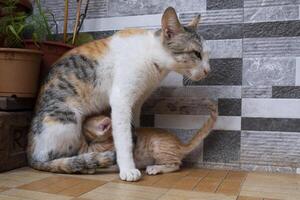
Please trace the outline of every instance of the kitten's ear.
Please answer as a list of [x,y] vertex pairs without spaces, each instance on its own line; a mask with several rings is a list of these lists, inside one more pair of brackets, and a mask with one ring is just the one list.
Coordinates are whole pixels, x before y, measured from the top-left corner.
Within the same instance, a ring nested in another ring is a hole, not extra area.
[[164,12],[163,16],[162,17],[162,28],[163,34],[165,38],[169,39],[173,37],[177,34],[183,31],[183,28],[180,23],[176,13],[175,9],[171,7],[168,7]]
[[201,20],[201,15],[200,14],[196,16],[188,25],[188,27],[190,27],[195,30],[196,30],[196,29],[198,26]]
[[106,131],[110,129],[111,127],[111,122],[110,118],[106,117],[104,118],[100,121],[98,122],[96,127],[97,131],[105,132]]

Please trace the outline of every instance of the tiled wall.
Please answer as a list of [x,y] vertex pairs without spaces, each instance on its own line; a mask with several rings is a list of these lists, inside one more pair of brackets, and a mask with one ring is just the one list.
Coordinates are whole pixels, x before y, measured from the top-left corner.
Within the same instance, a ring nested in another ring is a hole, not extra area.
[[[181,21],[185,23],[198,13],[202,13],[203,21],[198,31],[206,38],[211,49],[211,62],[212,71],[207,79],[197,82],[186,81],[182,76],[173,73],[162,83],[162,87],[148,100],[144,107],[142,119],[144,125],[166,128],[176,132],[179,137],[187,141],[206,119],[208,112],[202,104],[202,98],[209,97],[218,100],[220,115],[214,131],[197,150],[187,160],[195,163],[199,166],[239,168],[253,170],[282,171],[295,172],[300,165],[300,98],[300,35],[300,0],[174,0],[91,0],[90,11],[83,27],[83,31],[94,33],[97,38],[101,38],[111,34],[116,30],[128,27],[156,28],[160,26],[161,13],[168,6],[173,6],[178,10]],[[62,20],[63,6],[62,0],[44,2],[46,6],[54,11],[59,20]],[[73,20],[75,15],[70,15]]]

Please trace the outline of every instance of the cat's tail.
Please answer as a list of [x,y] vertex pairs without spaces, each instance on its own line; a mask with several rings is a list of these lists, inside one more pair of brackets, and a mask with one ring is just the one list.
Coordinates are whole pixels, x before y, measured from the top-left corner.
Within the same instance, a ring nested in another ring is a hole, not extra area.
[[76,173],[81,173],[88,174],[95,173],[97,168],[110,166],[114,164],[115,157],[115,153],[112,151],[108,151],[100,153],[95,152],[80,154],[75,156],[55,159],[50,161],[43,162],[32,159],[29,158],[29,164],[32,168],[43,171],[59,173],[69,173],[67,174]]
[[216,103],[215,103],[211,101],[207,100],[205,101],[208,105],[208,107],[210,111],[210,116],[209,118],[197,132],[192,139],[188,143],[183,146],[185,153],[186,154],[187,154],[194,150],[210,133],[215,124],[218,114],[218,109]]

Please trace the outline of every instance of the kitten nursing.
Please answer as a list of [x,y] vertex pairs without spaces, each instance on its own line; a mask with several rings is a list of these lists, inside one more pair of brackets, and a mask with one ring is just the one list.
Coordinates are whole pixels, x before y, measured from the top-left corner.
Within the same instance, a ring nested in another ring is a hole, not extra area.
[[30,166],[36,169],[55,172],[73,173],[77,172],[82,173],[101,167],[110,166],[115,159],[114,152],[109,151],[78,154],[80,148],[82,144],[82,122],[88,116],[101,113],[108,108],[111,108],[112,126],[112,133],[117,155],[117,162],[120,169],[119,175],[122,180],[135,181],[141,178],[141,173],[136,167],[133,158],[133,146],[131,128],[132,119],[138,124],[142,104],[170,71],[175,71],[195,81],[205,78],[210,69],[207,48],[202,37],[197,32],[197,27],[200,17],[196,17],[188,26],[181,26],[174,8],[169,7],[164,12],[161,22],[161,30],[155,31],[136,29],[122,30],[107,38],[88,43],[73,49],[64,55],[60,60],[55,63],[43,84],[36,104],[35,113],[29,134],[28,145],[28,162]]
[[[146,174],[153,175],[160,173],[165,173],[179,170],[182,159],[193,150],[208,136],[216,121],[217,115],[217,108],[213,103],[209,103],[210,112],[210,117],[204,124],[200,130],[198,130],[194,137],[186,144],[182,144],[178,138],[166,130],[155,128],[139,128],[135,131],[137,139],[133,154],[134,154],[134,160],[138,169],[146,169]],[[90,146],[88,146],[83,141],[83,145],[80,150],[80,153],[95,152],[114,151],[113,141],[111,131],[111,123],[110,118],[102,115],[88,118],[83,125],[83,135],[85,136],[86,140],[90,142]]]

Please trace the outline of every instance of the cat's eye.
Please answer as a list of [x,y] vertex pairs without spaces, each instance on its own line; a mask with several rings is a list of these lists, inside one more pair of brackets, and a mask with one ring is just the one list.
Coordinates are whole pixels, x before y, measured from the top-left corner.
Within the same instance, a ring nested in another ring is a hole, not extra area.
[[201,60],[202,60],[202,56],[200,52],[196,51],[192,52]]

